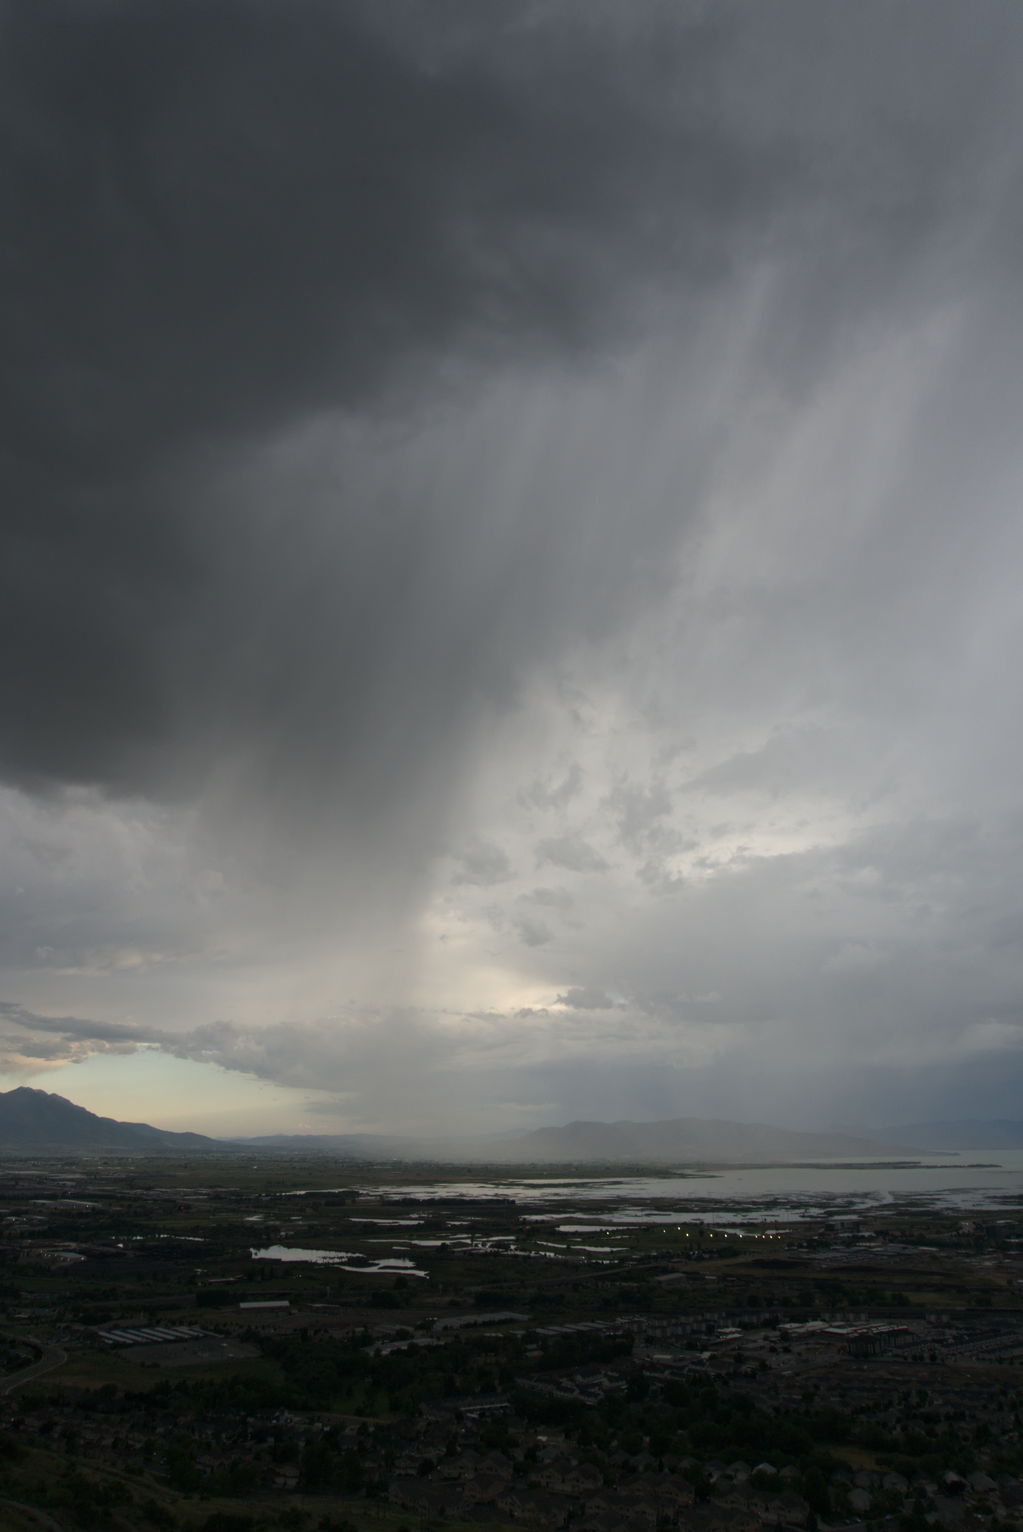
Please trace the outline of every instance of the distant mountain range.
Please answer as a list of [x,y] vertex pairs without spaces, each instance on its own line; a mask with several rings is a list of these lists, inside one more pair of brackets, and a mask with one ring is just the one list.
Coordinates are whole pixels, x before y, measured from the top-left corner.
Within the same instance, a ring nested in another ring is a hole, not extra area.
[[885,1153],[888,1147],[867,1139],[844,1134],[789,1130],[762,1124],[692,1118],[681,1118],[650,1122],[614,1122],[577,1121],[561,1127],[538,1129],[497,1146],[509,1158],[571,1162],[618,1161],[659,1163],[681,1161],[749,1162],[767,1160],[870,1157]]
[[301,1152],[322,1152],[364,1160],[385,1158],[515,1165],[531,1163],[596,1164],[748,1163],[837,1158],[867,1158],[892,1153],[892,1146],[842,1133],[813,1133],[719,1120],[683,1118],[648,1123],[579,1121],[563,1126],[539,1129],[511,1137],[435,1140],[389,1138],[375,1135],[283,1135],[248,1141],[252,1145]]
[[94,1114],[58,1095],[26,1087],[20,1087],[0,1095],[0,1152],[35,1155],[191,1153],[225,1149],[220,1141],[194,1133],[164,1131],[145,1124],[121,1122]]
[[23,1154],[181,1154],[260,1151],[323,1155],[361,1162],[395,1160],[499,1164],[616,1164],[771,1163],[833,1159],[863,1159],[915,1150],[999,1149],[1023,1147],[1023,1123],[1005,1122],[922,1123],[885,1130],[882,1142],[845,1133],[807,1132],[733,1121],[681,1118],[652,1122],[614,1122],[580,1121],[511,1136],[433,1140],[373,1134],[331,1135],[280,1135],[244,1140],[217,1139],[194,1133],[173,1132],[98,1116],[54,1093],[21,1087],[0,1095],[0,1152]]
[[900,1126],[884,1130],[884,1137],[889,1143],[912,1148],[950,1151],[982,1149],[1023,1149],[1023,1121],[999,1120],[988,1121],[964,1120],[949,1122],[928,1122]]
[[233,1140],[235,1147],[271,1150],[300,1153],[321,1153],[345,1159],[367,1160],[392,1159],[416,1159],[434,1156],[424,1156],[422,1152],[425,1140],[370,1133],[345,1135],[317,1134],[280,1134]]

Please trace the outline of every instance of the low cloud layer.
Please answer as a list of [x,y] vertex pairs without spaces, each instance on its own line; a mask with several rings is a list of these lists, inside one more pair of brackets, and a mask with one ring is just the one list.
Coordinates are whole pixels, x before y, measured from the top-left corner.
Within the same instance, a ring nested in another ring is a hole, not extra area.
[[969,1116],[1020,1080],[1019,711],[1012,701],[1017,622],[1020,164],[1022,16],[1007,5],[780,0],[770,7],[548,2],[495,13],[463,0],[376,7],[358,0],[10,1],[0,6],[0,183],[11,234],[0,296],[0,476],[5,556],[0,567],[0,1028],[11,1073],[150,1047],[324,1095],[340,1123],[532,1120],[691,1111],[869,1121],[937,1111],[955,1077],[972,1082]]

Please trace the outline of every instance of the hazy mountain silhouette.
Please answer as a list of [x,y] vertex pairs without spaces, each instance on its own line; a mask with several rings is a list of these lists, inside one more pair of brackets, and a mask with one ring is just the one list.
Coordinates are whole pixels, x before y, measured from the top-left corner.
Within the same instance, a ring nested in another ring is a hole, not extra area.
[[680,1118],[651,1122],[615,1122],[577,1121],[561,1127],[538,1129],[498,1146],[502,1157],[564,1161],[649,1162],[694,1161],[739,1162],[791,1159],[869,1157],[887,1153],[887,1145],[841,1133],[793,1131],[762,1124],[692,1118]]
[[803,1132],[764,1125],[690,1118],[650,1122],[616,1122],[580,1121],[516,1135],[486,1138],[413,1139],[379,1135],[281,1135],[246,1142],[282,1150],[331,1153],[343,1158],[427,1160],[446,1162],[483,1162],[489,1164],[563,1163],[620,1163],[639,1164],[699,1162],[739,1163],[840,1158],[867,1158],[892,1153],[891,1145],[839,1132]]
[[921,1149],[942,1150],[1005,1149],[1023,1148],[1023,1121],[1001,1120],[984,1121],[963,1120],[948,1122],[929,1122],[903,1125],[883,1130],[886,1140],[891,1143]]

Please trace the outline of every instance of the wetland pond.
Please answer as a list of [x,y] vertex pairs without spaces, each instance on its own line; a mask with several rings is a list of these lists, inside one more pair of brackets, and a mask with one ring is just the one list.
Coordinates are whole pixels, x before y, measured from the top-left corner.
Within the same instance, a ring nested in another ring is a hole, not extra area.
[[250,1257],[255,1260],[273,1260],[287,1263],[296,1262],[325,1265],[360,1274],[383,1274],[427,1277],[427,1273],[416,1267],[414,1262],[406,1258],[383,1258],[370,1261],[358,1253],[323,1249],[307,1249],[278,1245],[260,1249],[250,1248]]

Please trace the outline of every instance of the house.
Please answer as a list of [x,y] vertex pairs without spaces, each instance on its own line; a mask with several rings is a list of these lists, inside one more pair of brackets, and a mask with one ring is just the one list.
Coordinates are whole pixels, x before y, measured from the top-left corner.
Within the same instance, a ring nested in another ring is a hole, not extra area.
[[577,1464],[566,1456],[561,1456],[543,1466],[532,1475],[531,1482],[537,1486],[552,1492],[580,1496],[587,1495],[599,1489],[603,1483],[603,1476],[595,1466],[588,1464]]
[[397,1478],[391,1481],[388,1490],[388,1497],[393,1504],[415,1511],[424,1516],[439,1515],[454,1511],[461,1506],[461,1498],[457,1490],[450,1486],[420,1478]]
[[489,1504],[495,1502],[508,1485],[508,1479],[501,1475],[484,1472],[479,1472],[468,1477],[462,1483],[462,1494],[465,1502],[475,1504]]
[[761,1532],[761,1522],[759,1516],[749,1508],[725,1505],[715,1501],[710,1504],[693,1507],[686,1515],[686,1532]]
[[680,1474],[658,1474],[648,1473],[626,1486],[630,1492],[643,1494],[661,1505],[664,1509],[673,1511],[691,1506],[695,1503],[695,1491],[692,1484]]
[[588,1506],[579,1518],[572,1520],[572,1532],[621,1532],[622,1524],[615,1512],[592,1509]]
[[514,1476],[515,1468],[512,1460],[499,1450],[494,1449],[482,1454],[477,1471],[483,1474],[495,1476],[507,1482]]
[[632,1495],[626,1490],[607,1490],[588,1499],[585,1509],[585,1517],[610,1517],[613,1525],[625,1532],[647,1532],[656,1527],[660,1516],[659,1507],[645,1494]]
[[494,1503],[498,1509],[515,1520],[528,1521],[543,1527],[558,1528],[564,1525],[569,1512],[574,1506],[568,1497],[530,1488],[511,1485],[504,1488]]
[[769,1492],[750,1497],[750,1507],[759,1514],[760,1518],[766,1523],[788,1527],[804,1527],[809,1523],[810,1507],[808,1502],[793,1492],[787,1491],[782,1493]]

